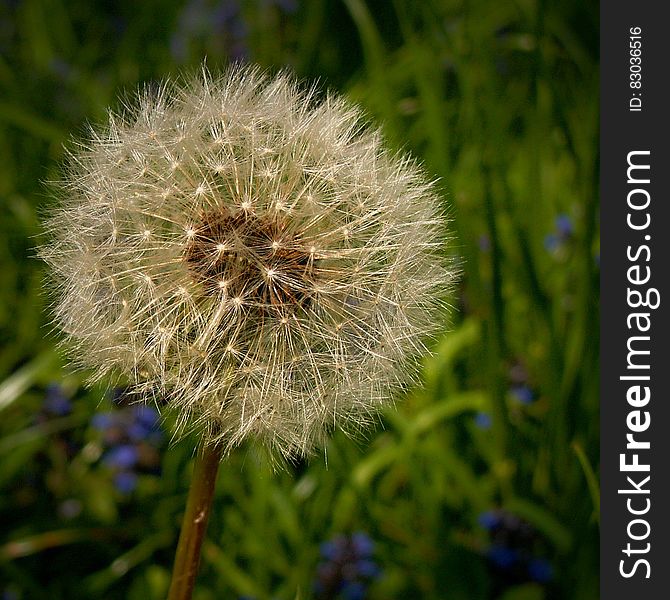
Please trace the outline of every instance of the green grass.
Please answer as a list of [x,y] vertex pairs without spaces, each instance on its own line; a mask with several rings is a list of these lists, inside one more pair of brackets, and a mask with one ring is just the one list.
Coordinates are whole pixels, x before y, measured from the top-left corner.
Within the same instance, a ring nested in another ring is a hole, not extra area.
[[[311,598],[321,543],[339,532],[365,531],[376,541],[375,560],[384,573],[369,589],[369,598],[548,600],[592,600],[598,596],[598,177],[598,9],[575,0],[453,1],[318,0],[297,2],[297,12],[285,12],[278,3],[241,2],[245,30],[216,31],[210,19],[191,31],[185,26],[185,3],[25,0],[0,7],[0,466],[0,591],[22,598],[87,598],[157,600],[164,597],[189,475],[192,439],[161,449],[161,474],[144,474],[132,495],[120,495],[100,460],[101,440],[89,419],[105,405],[103,389],[84,390],[79,377],[67,373],[57,355],[40,282],[44,274],[32,248],[40,241],[39,211],[51,202],[45,182],[56,179],[68,135],[82,135],[86,121],[99,121],[122,89],[199,65],[204,55],[213,71],[244,45],[249,58],[273,70],[288,64],[301,76],[349,94],[381,125],[392,147],[412,152],[439,181],[454,233],[450,249],[464,273],[452,302],[458,309],[424,368],[424,387],[410,392],[365,440],[336,435],[322,455],[278,473],[250,447],[239,450],[222,468],[196,598]],[[552,562],[553,580],[542,585],[494,569],[485,556],[491,538],[478,521],[480,514],[499,507],[517,516],[535,531],[527,551]],[[49,382],[60,382],[73,398],[72,414],[37,420]],[[573,230],[553,240],[558,215],[568,216]],[[524,405],[511,391],[516,384],[532,389],[533,401]],[[492,427],[483,429],[481,413],[489,416]],[[79,507],[74,517],[62,507]]]

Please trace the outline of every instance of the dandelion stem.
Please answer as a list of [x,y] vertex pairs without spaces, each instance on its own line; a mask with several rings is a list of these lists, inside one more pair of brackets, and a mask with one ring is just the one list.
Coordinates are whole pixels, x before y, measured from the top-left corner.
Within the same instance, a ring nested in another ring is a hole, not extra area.
[[212,503],[218,469],[222,453],[222,445],[203,444],[196,456],[193,474],[175,558],[168,600],[190,600],[191,598],[199,565],[201,548],[205,533]]

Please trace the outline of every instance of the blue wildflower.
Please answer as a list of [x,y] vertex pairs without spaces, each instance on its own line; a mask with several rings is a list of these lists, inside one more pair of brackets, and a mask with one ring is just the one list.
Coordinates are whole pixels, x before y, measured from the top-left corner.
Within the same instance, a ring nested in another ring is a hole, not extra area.
[[138,451],[136,447],[132,445],[120,445],[109,450],[103,459],[106,465],[122,469],[126,469],[134,467],[138,461]]
[[502,569],[508,569],[514,565],[519,558],[518,552],[516,550],[506,546],[497,544],[490,547],[487,553],[487,556],[494,565]]
[[64,416],[71,413],[72,409],[70,399],[65,395],[61,386],[56,383],[51,383],[46,388],[46,392],[43,404],[45,410],[52,415],[57,416]]
[[487,511],[480,514],[478,518],[479,524],[486,529],[490,530],[496,527],[501,523],[501,519],[499,513],[496,511]]
[[574,232],[574,226],[572,220],[569,215],[565,214],[561,214],[556,217],[555,224],[556,231],[557,231],[560,238],[564,240],[570,237]]
[[482,513],[479,517],[479,523],[489,532],[490,544],[484,553],[495,575],[503,578],[509,583],[513,582],[520,583],[530,581],[534,581],[538,583],[547,583],[553,577],[553,570],[550,563],[545,559],[536,557],[535,553],[541,547],[542,541],[536,530],[527,522],[515,515],[502,509],[496,509]]
[[160,420],[158,412],[151,406],[140,404],[133,406],[134,417],[138,423],[149,431],[155,429],[158,425]]
[[372,555],[374,551],[374,543],[369,536],[362,532],[355,532],[351,538],[351,542],[354,552],[358,555],[368,557]]
[[116,420],[114,414],[110,412],[103,412],[101,413],[97,413],[92,417],[91,421],[91,425],[96,429],[102,431],[106,430],[110,428],[115,424]]
[[574,225],[570,216],[566,214],[561,214],[556,217],[554,231],[546,236],[545,235],[544,244],[546,250],[552,253],[556,253],[573,237],[574,231]]
[[534,399],[534,395],[532,390],[528,386],[522,385],[516,385],[511,388],[511,392],[514,398],[519,402],[523,404],[527,405],[532,403]]
[[317,566],[317,576],[313,587],[316,597],[320,599],[330,599],[341,598],[347,600],[359,600],[364,599],[368,584],[381,575],[381,571],[376,563],[372,559],[374,551],[374,543],[368,535],[362,532],[357,532],[349,536],[339,535],[321,544],[320,551],[321,555],[325,560]]
[[123,494],[128,494],[134,490],[137,484],[138,478],[136,474],[130,471],[119,471],[114,476],[113,482],[117,490]]
[[149,441],[156,445],[162,441],[162,433],[158,427],[160,420],[158,413],[153,407],[142,405],[135,405],[132,407],[134,420],[128,424],[127,431],[128,437],[132,440],[137,442],[142,441]]
[[323,542],[320,547],[320,551],[322,556],[330,561],[336,561],[341,558],[346,550],[346,539],[342,536],[338,536],[330,541]]
[[553,569],[550,563],[546,559],[538,558],[533,558],[528,563],[527,570],[528,568],[528,573],[531,579],[539,583],[545,583],[551,580],[553,576]]
[[366,586],[362,582],[358,581],[351,581],[344,584],[341,589],[341,596],[347,600],[362,600],[365,598]]
[[369,560],[359,560],[356,564],[356,569],[358,573],[364,577],[371,578],[371,579],[376,578],[382,573],[378,565],[374,561],[367,559]]
[[544,241],[544,246],[547,251],[552,252],[556,251],[560,246],[560,239],[556,234],[550,233],[545,236]]
[[490,414],[485,412],[478,412],[475,416],[474,420],[477,427],[483,430],[489,430],[492,426],[492,418]]
[[159,473],[160,460],[159,447],[163,441],[163,434],[159,428],[159,415],[155,408],[141,404],[128,404],[129,400],[123,389],[116,389],[112,395],[113,403],[120,407],[113,411],[100,412],[93,416],[90,424],[102,434],[102,441],[105,448],[102,462],[113,471],[113,481],[116,488],[123,494],[128,494],[136,488],[139,473],[146,472]]

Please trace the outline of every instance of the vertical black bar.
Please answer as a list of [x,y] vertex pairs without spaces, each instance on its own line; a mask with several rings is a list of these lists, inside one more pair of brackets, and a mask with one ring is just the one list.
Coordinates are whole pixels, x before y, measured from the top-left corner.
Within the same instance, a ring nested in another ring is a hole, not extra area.
[[601,426],[601,599],[659,600],[670,597],[670,549],[670,418],[670,334],[668,317],[670,269],[670,155],[668,148],[670,101],[670,32],[666,3],[649,1],[623,2],[602,0],[601,5]]

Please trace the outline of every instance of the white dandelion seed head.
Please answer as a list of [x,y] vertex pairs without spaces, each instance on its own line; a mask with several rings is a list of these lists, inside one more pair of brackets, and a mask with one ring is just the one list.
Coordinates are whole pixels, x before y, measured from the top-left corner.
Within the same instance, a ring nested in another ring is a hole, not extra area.
[[56,319],[76,363],[93,371],[93,379],[122,378],[133,392],[170,408],[178,415],[179,431],[200,426],[208,443],[222,443],[228,451],[251,437],[286,456],[309,453],[335,428],[359,430],[416,374],[416,358],[425,352],[424,341],[441,326],[444,293],[455,273],[444,258],[445,222],[433,185],[410,158],[385,151],[380,133],[363,125],[360,111],[333,94],[318,102],[314,91],[302,91],[286,73],[271,79],[255,68],[235,67],[216,79],[206,73],[184,85],[165,84],[158,93],[138,95],[137,105],[122,115],[110,114],[108,125],[72,154],[62,188],[62,200],[45,224],[51,241],[39,251],[53,271]]

